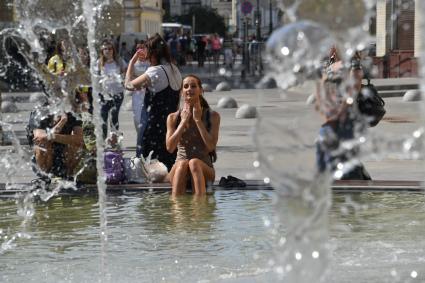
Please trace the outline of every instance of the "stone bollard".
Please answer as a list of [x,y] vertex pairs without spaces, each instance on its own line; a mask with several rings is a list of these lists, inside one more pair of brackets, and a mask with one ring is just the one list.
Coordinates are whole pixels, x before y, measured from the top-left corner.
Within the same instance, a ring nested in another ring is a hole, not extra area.
[[220,108],[237,108],[238,106],[236,100],[230,97],[226,96],[226,97],[221,97],[217,104],[217,107]]
[[206,83],[204,83],[203,82],[202,87],[205,93],[206,92],[212,92],[213,90],[210,84]]
[[216,91],[231,91],[231,87],[229,83],[225,82],[223,82],[219,83],[216,87]]
[[419,90],[409,90],[404,94],[403,99],[404,102],[417,101],[421,101],[422,99],[421,91]]
[[235,116],[236,119],[245,119],[256,118],[257,116],[257,111],[255,107],[247,104],[244,104],[236,111]]
[[277,88],[277,84],[274,78],[264,78],[258,83],[257,83],[255,87],[258,89],[272,89]]
[[5,101],[1,103],[1,112],[4,113],[14,113],[18,112],[18,108],[14,102],[6,101]]

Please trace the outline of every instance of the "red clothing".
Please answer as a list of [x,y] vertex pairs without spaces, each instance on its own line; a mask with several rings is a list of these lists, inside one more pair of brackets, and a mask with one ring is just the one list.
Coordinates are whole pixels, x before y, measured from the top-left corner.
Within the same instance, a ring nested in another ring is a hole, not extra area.
[[212,38],[211,40],[211,44],[212,50],[220,50],[221,48],[221,43],[219,38],[217,36],[216,38]]

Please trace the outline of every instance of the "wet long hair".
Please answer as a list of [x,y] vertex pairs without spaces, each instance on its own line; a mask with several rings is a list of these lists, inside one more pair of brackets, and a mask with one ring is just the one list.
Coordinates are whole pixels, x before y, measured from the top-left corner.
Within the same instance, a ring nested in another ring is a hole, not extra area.
[[[203,91],[202,83],[200,79],[200,78],[195,75],[191,74],[189,74],[183,79],[182,84],[184,80],[185,79],[190,77],[195,79],[198,86],[199,87],[201,88],[202,92],[202,94],[200,96],[200,101],[201,107],[205,110],[209,110],[210,108],[209,104],[208,103],[204,97],[203,95],[204,89]],[[183,87],[180,88],[183,89]]]
[[147,49],[147,57],[149,58],[153,57],[157,60],[156,64],[160,66],[161,62],[165,60],[166,62],[171,64],[172,60],[169,48],[167,44],[163,38],[157,33],[156,34],[149,38],[147,40],[145,44]]

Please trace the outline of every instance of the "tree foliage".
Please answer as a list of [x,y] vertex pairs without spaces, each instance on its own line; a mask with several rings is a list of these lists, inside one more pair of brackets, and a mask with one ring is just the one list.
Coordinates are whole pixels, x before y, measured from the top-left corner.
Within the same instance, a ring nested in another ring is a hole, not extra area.
[[195,21],[195,33],[217,33],[222,36],[224,36],[226,29],[224,18],[217,13],[216,9],[208,7],[200,6],[190,7],[189,13],[185,15],[170,17],[167,20],[174,22],[179,22],[186,25],[192,25],[192,20],[194,15]]

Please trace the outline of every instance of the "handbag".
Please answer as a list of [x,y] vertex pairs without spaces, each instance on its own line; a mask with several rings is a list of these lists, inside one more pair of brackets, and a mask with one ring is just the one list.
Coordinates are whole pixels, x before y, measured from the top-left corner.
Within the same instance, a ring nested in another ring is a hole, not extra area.
[[124,164],[123,158],[123,154],[121,151],[117,150],[107,149],[104,153],[104,171],[106,179],[106,184],[120,184],[124,183],[125,179]]
[[143,158],[133,157],[131,158],[124,158],[124,169],[126,178],[128,183],[136,183],[138,184],[149,183],[148,173],[145,167],[145,166]]
[[373,84],[370,83],[370,79],[368,77],[367,81],[367,85],[363,85],[360,92],[357,97],[357,103],[359,111],[361,114],[365,115],[370,127],[376,126],[386,113],[384,100],[380,97],[376,88]]
[[168,170],[165,164],[156,159],[153,159],[149,161],[151,162],[145,164],[147,172],[148,172],[149,180],[152,183],[159,183],[164,182],[168,174]]

